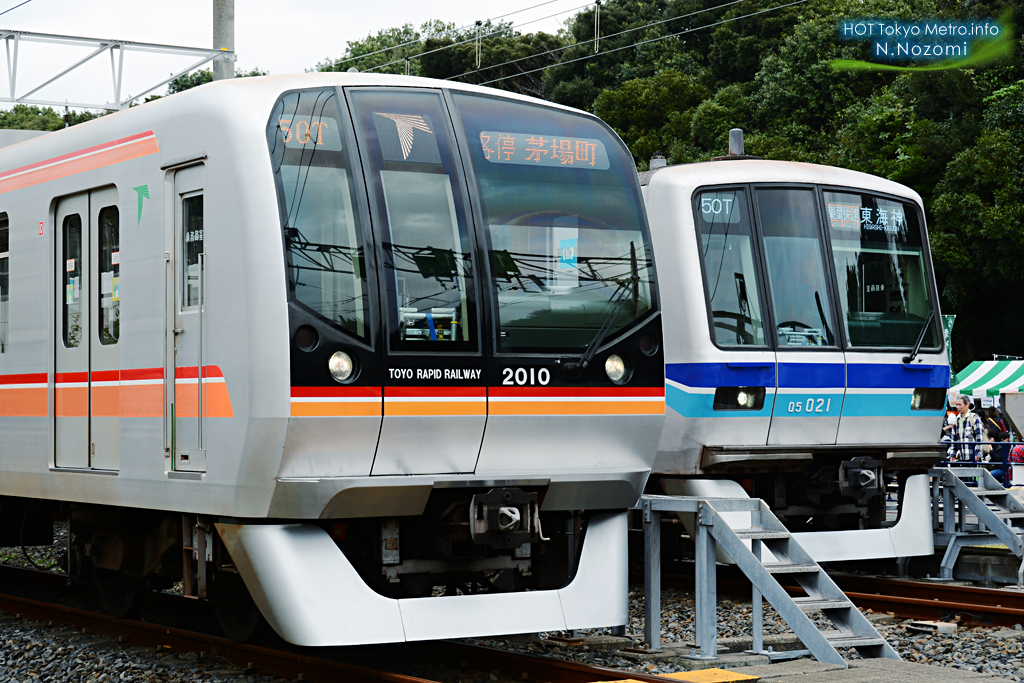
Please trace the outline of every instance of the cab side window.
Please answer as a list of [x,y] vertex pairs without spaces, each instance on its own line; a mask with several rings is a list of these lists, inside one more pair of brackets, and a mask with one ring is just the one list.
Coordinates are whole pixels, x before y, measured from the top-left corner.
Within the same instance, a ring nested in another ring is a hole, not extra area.
[[742,189],[723,188],[699,192],[695,198],[695,212],[704,269],[706,294],[711,310],[713,340],[721,346],[765,346],[766,342],[759,291],[759,285],[753,252],[753,235],[746,192]]

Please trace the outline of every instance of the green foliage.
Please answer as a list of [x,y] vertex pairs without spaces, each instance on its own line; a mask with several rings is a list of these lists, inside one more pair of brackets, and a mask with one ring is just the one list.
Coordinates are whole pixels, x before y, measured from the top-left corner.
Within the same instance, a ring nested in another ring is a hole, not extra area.
[[60,114],[50,107],[42,107],[17,104],[9,111],[0,111],[0,129],[14,129],[48,131],[52,131],[94,119],[100,115],[89,112],[79,112],[67,110],[64,114]]
[[1017,50],[1005,61],[977,68],[913,73],[835,72],[832,59],[870,60],[870,44],[840,39],[839,21],[854,18],[985,20],[1003,16],[1006,11],[1024,18],[1024,0],[817,0],[776,10],[781,0],[748,0],[727,6],[720,0],[607,0],[600,7],[600,47],[595,55],[595,8],[592,4],[568,21],[558,35],[520,33],[504,23],[480,41],[479,68],[475,28],[460,32],[441,22],[389,29],[348,44],[344,58],[316,65],[319,70],[369,69],[405,73],[407,56],[411,74],[479,83],[533,95],[597,114],[617,130],[642,170],[659,150],[672,163],[703,161],[726,153],[729,128],[744,128],[747,153],[767,158],[835,165],[885,177],[913,188],[924,200],[944,312],[959,315],[954,335],[954,357],[966,362],[994,352],[1024,356],[1024,320],[1003,304],[1024,282],[1024,191],[1024,37],[1015,32]]
[[[168,95],[175,94],[213,81],[213,74],[212,69],[200,69],[172,80],[168,86]],[[237,78],[261,76],[268,75],[269,72],[256,67],[246,71],[236,71],[235,76]],[[158,99],[158,97],[153,97],[146,100]]]
[[373,70],[379,73],[405,74],[408,60],[409,74],[416,76],[421,75],[419,60],[414,58],[424,51],[423,41],[433,38],[439,38],[455,33],[455,25],[434,20],[424,23],[418,30],[411,24],[381,30],[360,40],[349,41],[342,57],[335,59],[328,58],[316,65],[314,71],[347,71],[352,68],[361,71]]

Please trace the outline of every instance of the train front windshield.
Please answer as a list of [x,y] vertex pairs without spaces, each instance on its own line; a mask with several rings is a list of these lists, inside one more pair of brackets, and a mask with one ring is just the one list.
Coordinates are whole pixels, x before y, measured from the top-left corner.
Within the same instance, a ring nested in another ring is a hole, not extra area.
[[[824,196],[826,206],[840,300],[845,319],[849,345],[853,347],[911,347],[916,343],[929,312],[933,310],[925,260],[923,236],[915,204],[856,192],[825,191]],[[933,321],[925,335],[922,347],[937,348],[937,326]]]
[[498,352],[570,352],[585,349],[609,316],[615,316],[609,335],[614,335],[646,316],[656,304],[652,299],[653,267],[649,234],[645,224],[633,160],[618,140],[596,119],[567,112],[480,96],[453,94],[469,146],[489,243],[492,296],[497,300]]

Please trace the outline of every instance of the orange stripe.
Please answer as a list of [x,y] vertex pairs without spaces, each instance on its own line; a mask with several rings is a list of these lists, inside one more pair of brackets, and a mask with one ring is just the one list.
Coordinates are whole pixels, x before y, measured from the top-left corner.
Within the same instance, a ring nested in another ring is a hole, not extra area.
[[[225,383],[218,382],[214,383],[204,384],[204,417],[233,417],[233,413],[228,390]],[[175,417],[198,417],[198,384],[175,384]]]
[[[26,170],[15,177],[0,177],[0,193],[16,190],[110,165],[159,152],[159,148],[154,134],[150,130],[148,136],[91,153],[88,149],[9,171],[2,175],[7,176]],[[109,145],[116,145],[121,141],[114,141]]]
[[465,415],[482,416],[487,415],[487,404],[483,401],[466,402],[462,401],[432,401],[428,402],[408,401],[389,401],[385,400],[384,411],[385,416],[461,416]]
[[164,417],[164,407],[163,384],[135,385],[128,384],[120,386],[120,417]]
[[644,414],[660,415],[665,413],[665,404],[663,400],[640,401],[577,401],[568,400],[539,402],[523,401],[512,401],[490,402],[488,411],[492,415],[638,415]]
[[48,416],[48,389],[44,386],[37,388],[27,388],[7,389],[0,387],[0,416],[7,417],[23,416],[44,417]]
[[63,388],[59,386],[55,390],[55,415],[58,417],[88,417],[88,391],[87,387],[77,387]]
[[378,400],[373,402],[291,402],[291,417],[381,417],[381,404]]
[[91,386],[91,395],[92,401],[91,410],[94,417],[120,417],[120,386],[114,386]]

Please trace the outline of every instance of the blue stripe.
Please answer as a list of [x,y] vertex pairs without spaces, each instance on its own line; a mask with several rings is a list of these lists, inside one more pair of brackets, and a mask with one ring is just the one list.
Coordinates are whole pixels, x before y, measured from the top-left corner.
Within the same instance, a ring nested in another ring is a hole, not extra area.
[[[862,363],[850,363],[847,367],[847,386],[851,388],[915,388],[924,387],[949,388],[949,367],[945,365],[914,365],[912,370],[901,363],[875,364]],[[914,411],[915,414],[921,414],[926,411]]]
[[845,388],[845,365],[841,363],[784,363],[779,363],[779,388]]
[[723,386],[750,386],[775,387],[775,363],[770,360],[763,363],[678,363],[666,364],[666,378],[689,387],[716,388]]
[[774,395],[769,393],[765,398],[765,405],[760,411],[746,410],[724,411],[717,411],[713,410],[714,395],[691,393],[671,385],[666,385],[666,406],[680,415],[689,418],[771,417]]
[[943,415],[944,409],[933,411],[911,409],[911,393],[905,394],[847,394],[843,406],[842,417],[928,417],[937,418]]

